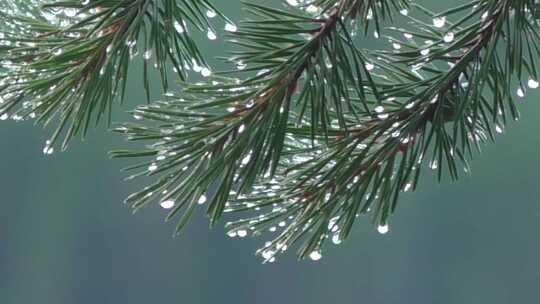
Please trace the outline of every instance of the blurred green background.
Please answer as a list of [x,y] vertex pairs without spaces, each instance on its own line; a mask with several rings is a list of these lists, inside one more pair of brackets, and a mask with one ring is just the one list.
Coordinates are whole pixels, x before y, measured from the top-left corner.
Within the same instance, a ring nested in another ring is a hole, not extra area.
[[[65,303],[239,303],[488,303],[492,304],[530,302],[537,298],[537,285],[540,280],[540,245],[538,238],[540,207],[539,169],[540,141],[538,137],[539,93],[530,93],[521,104],[523,117],[519,123],[511,123],[504,136],[498,136],[497,143],[486,146],[483,154],[474,161],[472,175],[456,183],[436,184],[429,174],[424,176],[424,184],[419,192],[404,195],[397,213],[392,220],[390,233],[383,236],[376,233],[367,220],[360,221],[354,237],[338,247],[328,247],[322,260],[316,263],[309,261],[297,262],[293,252],[272,264],[262,265],[253,252],[264,239],[230,240],[221,228],[209,231],[205,220],[201,216],[191,224],[183,238],[171,238],[173,226],[163,223],[164,212],[160,207],[149,208],[133,216],[129,208],[121,203],[126,195],[142,186],[143,180],[125,183],[120,169],[128,163],[108,160],[106,151],[126,145],[120,136],[97,130],[84,142],[75,141],[68,153],[58,153],[46,158],[41,151],[48,134],[30,123],[2,122],[0,129],[1,146],[0,153],[0,304]],[[134,78],[124,111],[145,100],[137,78],[138,70],[133,70]],[[214,1],[236,21],[241,14],[238,0]],[[225,47],[222,40],[212,41],[201,40],[202,47],[209,56],[221,55]],[[454,5],[464,1],[425,1],[433,10]],[[128,120],[126,115],[116,115],[116,121]]]

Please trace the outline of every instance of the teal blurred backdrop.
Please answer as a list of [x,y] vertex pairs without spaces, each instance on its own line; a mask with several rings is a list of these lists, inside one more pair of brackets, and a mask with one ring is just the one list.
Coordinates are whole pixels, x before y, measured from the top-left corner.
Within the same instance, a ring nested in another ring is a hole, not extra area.
[[[176,239],[171,238],[173,225],[163,223],[164,211],[157,206],[132,215],[130,209],[121,203],[126,195],[142,186],[143,181],[124,182],[120,169],[129,163],[109,160],[106,153],[112,149],[126,146],[122,137],[99,130],[92,132],[85,142],[75,141],[68,152],[45,157],[41,151],[48,133],[30,123],[2,122],[0,129],[1,146],[0,153],[0,304],[65,304],[221,303],[309,303],[313,304],[340,303],[529,303],[537,301],[537,286],[540,281],[540,245],[538,238],[540,211],[539,165],[540,145],[538,119],[540,115],[539,93],[531,93],[521,102],[522,119],[508,127],[504,136],[497,136],[497,143],[486,146],[483,154],[474,160],[472,175],[454,183],[436,184],[428,173],[419,192],[403,195],[397,214],[393,217],[390,234],[382,236],[374,231],[367,220],[360,221],[354,236],[342,245],[328,247],[321,262],[297,262],[292,252],[273,264],[262,265],[253,252],[264,239],[230,240],[221,227],[210,231],[202,216],[192,223],[183,237]],[[134,69],[130,93],[121,110],[128,110],[145,101]],[[213,1],[235,20],[241,15],[239,0]],[[222,40],[212,42],[201,40],[204,51],[208,56],[221,55],[225,47]],[[423,1],[436,10],[464,1]],[[128,115],[115,115],[115,121],[129,120]]]

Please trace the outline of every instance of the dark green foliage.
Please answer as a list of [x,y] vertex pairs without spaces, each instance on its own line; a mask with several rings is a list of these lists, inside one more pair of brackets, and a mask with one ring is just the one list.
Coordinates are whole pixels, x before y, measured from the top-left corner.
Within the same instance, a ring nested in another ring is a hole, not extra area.
[[0,107],[0,114],[11,113],[17,118],[35,117],[37,121],[46,124],[55,118],[59,120],[59,125],[52,137],[51,144],[55,142],[62,131],[66,131],[64,149],[70,138],[78,134],[83,137],[91,124],[98,123],[105,114],[110,122],[111,108],[115,100],[123,99],[130,62],[140,53],[144,59],[144,86],[149,94],[148,65],[151,58],[161,77],[163,90],[167,90],[169,86],[167,78],[168,70],[174,69],[182,80],[186,77],[185,67],[206,66],[205,62],[188,32],[192,28],[205,31],[211,26],[206,19],[206,10],[216,10],[205,0],[178,1],[174,0],[94,0],[85,2],[77,1],[66,1],[44,4],[41,9],[30,14],[14,13],[8,10],[17,9],[17,4],[5,4],[7,12],[0,13],[0,17],[5,23],[0,29],[3,37],[0,52],[0,66],[4,69],[1,89],[5,101]]
[[[438,14],[400,0],[316,0],[298,3],[297,7],[278,9],[250,1],[243,4],[250,16],[229,34],[236,48],[225,59],[237,68],[213,76],[203,83],[183,84],[180,94],[167,94],[166,100],[138,107],[133,113],[142,122],[125,124],[115,129],[132,141],[145,142],[146,150],[115,150],[111,155],[116,158],[139,158],[141,162],[129,168],[135,172],[131,177],[148,175],[156,179],[147,187],[126,199],[136,210],[157,201],[170,211],[167,219],[180,217],[175,234],[179,234],[199,205],[204,205],[212,225],[226,213],[241,218],[227,224],[231,237],[280,231],[259,252],[266,261],[273,261],[276,254],[301,241],[299,256],[320,259],[322,246],[329,238],[336,244],[348,237],[357,218],[368,213],[381,233],[388,231],[388,224],[403,192],[416,190],[422,173],[429,167],[439,178],[459,179],[462,170],[469,171],[468,162],[481,145],[503,131],[508,120],[519,118],[514,96],[523,97],[527,90],[539,87],[537,66],[538,54],[538,5],[532,0],[476,0]],[[372,50],[366,47],[366,35],[373,31],[379,36],[383,24],[397,17],[408,20],[408,29],[389,28],[392,35],[386,36],[394,50]],[[180,52],[176,57],[169,54],[158,58],[158,68],[164,69],[167,62],[187,63],[194,57],[198,65],[204,64],[198,53]],[[103,102],[102,95],[89,94],[95,103]],[[145,39],[158,51],[160,40]],[[97,87],[84,79],[79,83],[88,89]],[[111,77],[102,84],[115,85],[119,78]],[[21,93],[38,93],[23,87],[17,86]],[[77,126],[86,119],[74,120]],[[85,57],[96,52],[89,49]]]
[[[534,3],[506,1],[477,1],[437,16],[417,7],[430,18],[427,23],[410,17],[412,29],[396,30],[406,37],[404,41],[388,37],[398,50],[363,53],[350,36],[352,29],[332,19],[339,8],[313,19],[289,11],[283,12],[256,5],[246,5],[251,12],[264,18],[247,21],[233,39],[243,48],[233,53],[233,60],[240,63],[245,72],[259,72],[242,80],[215,81],[208,85],[188,87],[181,96],[184,100],[167,102],[137,109],[140,115],[166,124],[153,127],[127,126],[120,129],[132,139],[160,139],[147,153],[159,158],[143,165],[157,168],[152,174],[167,174],[158,183],[130,198],[137,207],[151,201],[154,196],[177,201],[171,216],[187,206],[183,219],[212,186],[218,189],[208,200],[208,214],[214,223],[223,211],[235,213],[253,211],[258,215],[229,223],[232,236],[249,231],[257,233],[284,228],[278,237],[261,249],[264,259],[271,260],[275,254],[303,237],[306,241],[300,252],[301,258],[317,251],[330,236],[337,243],[348,236],[358,215],[370,212],[383,233],[402,192],[416,189],[423,164],[427,162],[441,180],[447,171],[450,178],[457,179],[460,171],[481,141],[493,137],[493,130],[501,131],[508,117],[518,118],[513,97],[515,82],[524,73],[535,79],[536,37],[530,11]],[[138,152],[115,152],[114,156],[139,156]],[[535,53],[524,57],[522,51],[528,49]],[[512,16],[522,14],[519,24]],[[511,47],[505,40],[511,38],[514,42]],[[182,129],[172,129],[176,125],[184,125]],[[172,130],[166,134],[159,133],[168,128]]]

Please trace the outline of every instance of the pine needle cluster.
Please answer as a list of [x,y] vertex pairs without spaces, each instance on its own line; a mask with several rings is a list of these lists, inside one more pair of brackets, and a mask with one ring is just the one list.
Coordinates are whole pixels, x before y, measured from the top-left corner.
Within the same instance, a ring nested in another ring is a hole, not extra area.
[[[229,237],[268,234],[273,235],[258,252],[266,262],[274,262],[276,255],[299,243],[298,257],[320,260],[325,242],[341,243],[351,234],[356,219],[370,218],[380,233],[388,233],[390,220],[403,193],[418,190],[421,175],[433,169],[438,180],[455,180],[470,170],[468,162],[495,134],[504,132],[506,123],[519,117],[516,101],[540,86],[537,63],[540,57],[538,21],[540,6],[535,0],[475,0],[439,13],[407,0],[289,0],[279,9],[254,0],[242,3],[247,17],[235,25],[207,0],[95,0],[54,2],[40,5],[35,1],[23,5],[14,0],[2,3],[4,24],[0,28],[0,118],[31,119],[44,124],[56,122],[58,126],[44,150],[47,155],[63,133],[63,149],[74,136],[85,136],[90,126],[104,119],[111,121],[112,104],[123,99],[130,64],[142,63],[145,88],[149,94],[148,65],[158,70],[165,99],[136,107],[133,113],[138,122],[121,124],[113,129],[132,141],[145,143],[140,150],[116,150],[110,156],[139,160],[126,170],[134,172],[129,178],[147,175],[155,181],[125,200],[136,210],[156,202],[169,211],[167,219],[178,219],[175,235],[180,233],[198,208],[204,208],[212,226],[226,214],[234,219],[226,224]],[[214,16],[221,20],[233,49],[223,58],[233,67],[229,71],[213,72],[191,36],[200,34],[216,40]],[[372,37],[388,40],[389,49],[374,49],[366,46]],[[182,84],[178,92],[171,92],[169,68],[177,74]],[[199,72],[207,81],[191,84],[186,75]],[[405,20],[406,28],[391,27],[396,19]],[[143,60],[131,60],[141,55]]]

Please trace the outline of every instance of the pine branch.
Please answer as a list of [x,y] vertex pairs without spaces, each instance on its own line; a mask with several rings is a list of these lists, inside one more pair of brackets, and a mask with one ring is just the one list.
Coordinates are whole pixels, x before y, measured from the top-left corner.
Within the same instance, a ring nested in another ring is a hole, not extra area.
[[[172,67],[181,79],[185,79],[188,68],[209,70],[189,33],[189,26],[198,30],[213,31],[205,13],[208,9],[223,18],[207,0],[178,1],[174,0],[157,1],[151,0],[91,0],[87,1],[65,1],[46,4],[28,14],[26,9],[21,11],[17,9],[18,1],[4,3],[5,10],[0,15],[4,23],[0,28],[0,93],[4,101],[0,106],[0,114],[5,118],[9,114],[15,119],[36,118],[38,123],[49,124],[54,118],[59,120],[58,126],[44,151],[50,151],[60,135],[65,132],[64,149],[72,136],[79,135],[84,137],[93,119],[96,124],[106,115],[110,123],[112,106],[115,100],[123,100],[130,62],[141,52],[144,58],[144,85],[149,99],[148,63],[151,58],[155,59],[154,67],[159,71],[163,90],[167,91],[169,86],[167,78],[168,68]],[[32,7],[39,7],[38,2],[33,2]]]
[[[175,233],[179,234],[198,204],[208,203],[207,213],[212,224],[219,219],[230,198],[252,191],[252,186],[259,178],[275,176],[283,152],[286,132],[292,120],[301,127],[311,120],[311,137],[318,136],[320,130],[327,132],[333,116],[343,128],[352,120],[358,120],[353,113],[360,111],[370,111],[370,101],[365,98],[366,90],[373,90],[376,86],[370,79],[368,65],[352,40],[345,22],[357,18],[367,21],[386,14],[390,2],[398,8],[402,1],[387,1],[381,6],[372,1],[345,0],[341,1],[320,1],[321,7],[314,17],[304,13],[284,11],[251,3],[244,3],[248,11],[258,19],[242,23],[239,31],[233,34],[234,42],[244,49],[234,53],[232,58],[243,72],[258,71],[257,75],[243,81],[215,78],[211,84],[191,86],[176,100],[138,108],[135,114],[145,119],[162,122],[157,126],[125,125],[116,130],[127,134],[130,140],[157,140],[146,152],[114,151],[112,157],[153,157],[149,161],[132,167],[129,169],[146,169],[132,177],[147,174],[163,176],[155,183],[126,199],[136,210],[159,198],[163,207],[172,208],[168,220],[183,212]],[[208,191],[212,188],[218,189],[213,194]],[[305,117],[308,108],[311,115]]]
[[[434,14],[419,6],[414,6],[430,18],[429,22],[409,16],[412,30],[393,29],[405,38],[388,37],[394,51],[359,51],[350,34],[352,29],[344,24],[358,16],[367,21],[378,15],[368,1],[342,1],[337,6],[330,3],[315,17],[246,3],[250,12],[260,18],[246,23],[233,37],[242,50],[234,53],[233,60],[243,72],[258,72],[244,80],[217,78],[211,83],[192,86],[174,100],[139,108],[135,114],[151,121],[157,121],[158,125],[126,125],[116,130],[126,133],[130,140],[156,141],[147,151],[116,151],[113,157],[143,157],[150,160],[129,169],[144,169],[138,175],[161,175],[159,181],[127,199],[137,210],[157,198],[164,208],[171,208],[168,219],[184,212],[176,231],[181,231],[198,204],[208,203],[207,213],[214,224],[223,212],[250,215],[227,224],[231,237],[282,231],[259,251],[265,261],[274,261],[276,253],[285,251],[297,242],[303,242],[298,255],[318,260],[327,239],[339,244],[350,235],[356,217],[369,213],[382,234],[389,230],[388,224],[403,192],[416,190],[425,164],[436,172],[439,180],[444,178],[459,179],[461,168],[469,172],[468,161],[484,142],[503,131],[508,118],[519,118],[514,95],[525,96],[524,78],[531,89],[538,88],[536,61],[539,55],[537,26],[538,6],[533,0],[478,0],[439,14]],[[355,10],[361,3],[368,5]]]
[[[520,77],[523,69],[534,75],[534,59],[539,54],[531,54],[530,61],[521,59],[520,47],[530,50],[535,49],[537,36],[533,29],[536,4],[531,1],[508,1],[478,1],[471,4],[474,11],[462,19],[469,20],[474,16],[483,16],[479,22],[458,30],[455,25],[444,33],[434,32],[432,28],[424,29],[441,38],[429,37],[431,41],[428,57],[424,48],[410,47],[417,50],[387,54],[391,58],[397,58],[413,67],[413,72],[403,72],[403,85],[388,85],[380,94],[390,97],[377,110],[378,118],[369,120],[360,128],[346,132],[334,130],[334,143],[312,149],[301,141],[291,140],[294,148],[278,179],[260,184],[256,193],[237,200],[227,211],[234,212],[256,210],[260,215],[230,223],[231,237],[248,230],[257,233],[286,227],[272,242],[267,242],[260,252],[265,259],[271,261],[276,254],[302,238],[307,239],[299,253],[301,257],[309,256],[315,260],[321,257],[321,248],[330,235],[336,245],[348,236],[357,216],[371,211],[380,233],[387,233],[389,216],[395,211],[400,193],[416,189],[421,172],[420,167],[428,155],[432,156],[429,166],[437,171],[440,180],[445,169],[453,179],[457,179],[460,162],[466,164],[466,153],[472,155],[472,148],[493,135],[492,128],[501,133],[506,119],[505,110],[509,109],[513,117],[518,118],[511,90],[513,76]],[[290,135],[296,140],[306,135],[306,130],[290,130]],[[450,70],[438,70],[437,60],[450,63]],[[383,70],[396,64],[396,59],[378,65]],[[435,29],[443,27],[440,23],[443,15],[434,17]],[[528,82],[533,89],[538,86],[534,76]],[[448,39],[449,32],[455,29],[457,39]],[[466,6],[452,13],[463,12],[471,7]],[[429,73],[431,78],[425,80],[421,72]]]

